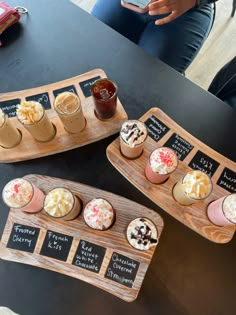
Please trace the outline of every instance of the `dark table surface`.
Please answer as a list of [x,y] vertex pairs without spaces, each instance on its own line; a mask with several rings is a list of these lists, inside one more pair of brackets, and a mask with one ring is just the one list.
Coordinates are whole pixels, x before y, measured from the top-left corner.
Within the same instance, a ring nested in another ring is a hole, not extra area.
[[[43,174],[67,179],[97,187],[121,195],[153,209],[163,217],[165,226],[161,239],[136,301],[127,303],[100,289],[76,279],[36,267],[0,260],[0,305],[9,307],[22,315],[77,314],[158,314],[163,315],[196,314],[227,315],[235,313],[234,306],[236,279],[235,265],[236,259],[236,238],[224,245],[212,243],[175,220],[137,190],[108,162],[105,152],[107,146],[117,135],[87,146],[52,156],[11,164],[0,164],[0,191],[10,179],[32,173]],[[67,0],[56,1],[8,0],[8,4],[13,6],[22,5],[28,8],[30,14],[22,16],[21,23],[8,30],[1,38],[4,45],[0,50],[0,93],[37,87],[69,78],[100,67],[119,85],[119,97],[130,118],[139,118],[151,107],[157,106],[184,128],[193,135],[217,151],[234,161],[236,160],[235,140],[236,128],[236,114],[230,107],[197,86],[161,62],[149,56],[139,48]],[[9,210],[0,199],[0,233],[2,234]]]

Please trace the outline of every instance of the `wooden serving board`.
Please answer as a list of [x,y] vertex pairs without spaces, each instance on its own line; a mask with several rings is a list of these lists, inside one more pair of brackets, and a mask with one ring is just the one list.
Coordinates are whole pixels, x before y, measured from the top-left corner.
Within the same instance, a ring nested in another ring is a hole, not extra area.
[[[31,89],[8,93],[0,94],[0,106],[6,114],[7,113],[14,124],[22,132],[22,139],[20,144],[11,149],[6,149],[0,146],[0,163],[6,163],[27,160],[62,152],[98,141],[109,136],[114,134],[119,131],[122,124],[127,119],[127,115],[121,103],[118,98],[117,105],[117,113],[113,119],[104,121],[97,119],[94,113],[94,105],[90,90],[91,84],[97,79],[106,77],[105,71],[97,69],[87,73],[62,81],[55,83]],[[15,116],[16,106],[23,100],[33,98],[41,103],[45,108],[48,116],[56,128],[57,132],[53,140],[45,143],[35,141],[28,131],[21,125]],[[75,93],[80,97],[85,118],[87,122],[86,127],[81,133],[73,134],[66,132],[53,107],[53,103],[56,95],[63,91],[70,91]]]
[[[152,108],[138,120],[145,122],[149,132],[144,151],[140,158],[133,160],[127,159],[120,154],[119,141],[119,137],[107,147],[107,156],[109,160],[118,171],[122,174],[137,188],[160,207],[178,220],[193,230],[210,240],[217,243],[228,243],[232,238],[235,231],[235,227],[219,227],[212,224],[209,220],[206,213],[207,205],[212,201],[236,191],[236,164],[205,145],[182,128],[169,117],[164,112],[157,108]],[[213,191],[209,197],[190,206],[182,206],[173,199],[172,194],[172,189],[174,185],[185,173],[192,169],[199,169],[209,174],[213,183]],[[153,184],[147,180],[144,174],[144,170],[150,153],[156,148],[161,146],[169,146],[175,150],[179,158],[179,165],[177,169],[164,184],[158,185]]]
[[[109,230],[103,231],[97,231],[90,228],[85,224],[82,212],[77,219],[70,221],[62,221],[49,217],[44,210],[36,214],[29,214],[12,209],[10,210],[9,214],[0,245],[0,257],[5,260],[13,261],[36,266],[54,271],[80,279],[105,290],[128,302],[133,301],[137,296],[154,253],[156,246],[146,251],[135,250],[128,242],[125,235],[126,228],[130,221],[138,217],[145,217],[149,219],[156,225],[160,238],[164,224],[160,215],[150,209],[117,195],[92,187],[86,185],[52,177],[36,175],[28,175],[24,177],[31,181],[46,193],[49,190],[56,187],[66,187],[81,198],[83,206],[92,199],[98,197],[104,198],[112,204],[116,212],[116,219],[114,224]],[[92,244],[92,250],[85,250],[77,256],[76,255],[79,242],[81,244]],[[38,232],[38,238],[29,240],[31,236],[26,233],[32,228],[33,239]],[[53,238],[51,232],[61,234],[60,240],[56,236]],[[99,272],[95,272],[90,270],[96,270],[96,259],[100,268]],[[52,242],[45,245],[45,241],[48,237]],[[73,264],[75,256],[78,258],[77,265]],[[80,267],[82,263],[87,264],[87,269]],[[94,261],[89,260],[89,254],[94,256],[91,256]],[[24,233],[20,233],[19,227],[23,229]],[[70,240],[72,246],[67,248]],[[119,274],[121,270],[125,270],[123,273]],[[116,281],[110,278],[119,279]],[[110,276],[107,278],[108,272]]]

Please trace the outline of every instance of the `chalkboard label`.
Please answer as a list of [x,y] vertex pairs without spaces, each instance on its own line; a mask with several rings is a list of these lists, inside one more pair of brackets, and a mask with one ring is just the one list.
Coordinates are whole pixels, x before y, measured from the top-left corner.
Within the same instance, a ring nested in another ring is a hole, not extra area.
[[207,174],[211,177],[213,176],[219,165],[219,163],[208,156],[202,152],[201,151],[197,151],[197,152],[189,164],[190,167],[196,170],[198,170],[202,171]]
[[36,101],[40,103],[45,109],[50,109],[51,107],[51,105],[48,93],[46,92],[44,93],[42,93],[35,95],[27,97],[26,98],[27,101]]
[[132,288],[135,279],[139,266],[139,262],[122,255],[115,252],[113,252],[112,256],[106,271],[105,277],[121,284],[130,288]]
[[236,173],[233,171],[225,167],[217,182],[217,186],[218,185],[228,191],[232,193],[235,193],[236,191]]
[[52,231],[47,231],[40,254],[46,256],[57,259],[62,261],[66,261],[70,250],[73,239],[73,237]]
[[14,249],[27,252],[33,253],[35,248],[36,243],[38,238],[40,229],[35,227],[23,225],[22,224],[14,223],[9,239],[7,245],[8,248]]
[[64,92],[71,92],[77,95],[77,92],[74,86],[75,85],[69,85],[71,86],[64,87],[53,91],[53,92],[55,99],[57,95]]
[[82,240],[79,243],[78,247],[73,260],[72,264],[74,265],[85,269],[96,273],[99,273],[106,251],[106,248],[102,247],[86,241]]
[[9,119],[11,117],[15,117],[16,115],[17,104],[18,105],[19,105],[21,101],[20,99],[12,99],[14,100],[2,101],[0,103],[0,107],[3,111],[4,113],[8,115]]
[[79,83],[80,87],[82,90],[85,97],[87,97],[91,96],[91,87],[94,83],[96,81],[102,77],[98,76],[81,82]]
[[170,130],[163,122],[158,119],[153,115],[150,117],[144,122],[148,130],[148,133],[151,138],[157,142],[158,141]]
[[193,146],[187,141],[183,138],[178,135],[179,134],[174,133],[168,140],[165,144],[164,146],[172,148],[176,153],[177,156],[179,160],[183,161],[193,148]]

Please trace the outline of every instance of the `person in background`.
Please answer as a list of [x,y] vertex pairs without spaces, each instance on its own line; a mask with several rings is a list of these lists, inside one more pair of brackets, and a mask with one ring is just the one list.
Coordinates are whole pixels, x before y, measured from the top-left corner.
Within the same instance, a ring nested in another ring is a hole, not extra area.
[[164,0],[152,1],[148,6],[146,13],[138,13],[132,10],[126,8],[121,5],[121,0],[97,0],[91,12],[91,14],[109,26],[141,47],[148,53],[158,58],[179,72],[184,73],[199,51],[207,37],[212,27],[214,18],[214,7],[213,3],[217,0]]
[[226,103],[236,110],[236,57],[234,57],[234,58],[224,65],[217,73],[210,85],[208,89],[209,92],[213,94]]

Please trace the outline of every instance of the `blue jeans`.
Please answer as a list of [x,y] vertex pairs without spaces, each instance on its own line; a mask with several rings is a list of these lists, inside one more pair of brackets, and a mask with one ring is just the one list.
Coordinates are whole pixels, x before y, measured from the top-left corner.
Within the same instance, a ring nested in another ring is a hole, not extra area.
[[160,59],[178,71],[184,73],[187,68],[191,63],[201,48],[210,31],[213,23],[213,10],[212,5],[205,5],[200,8],[194,8],[188,11],[173,21],[167,24],[159,26],[155,25],[154,21],[163,17],[163,15],[149,16],[149,14],[140,14],[121,6],[120,0],[97,0],[91,14],[115,30],[141,47],[148,53]]

